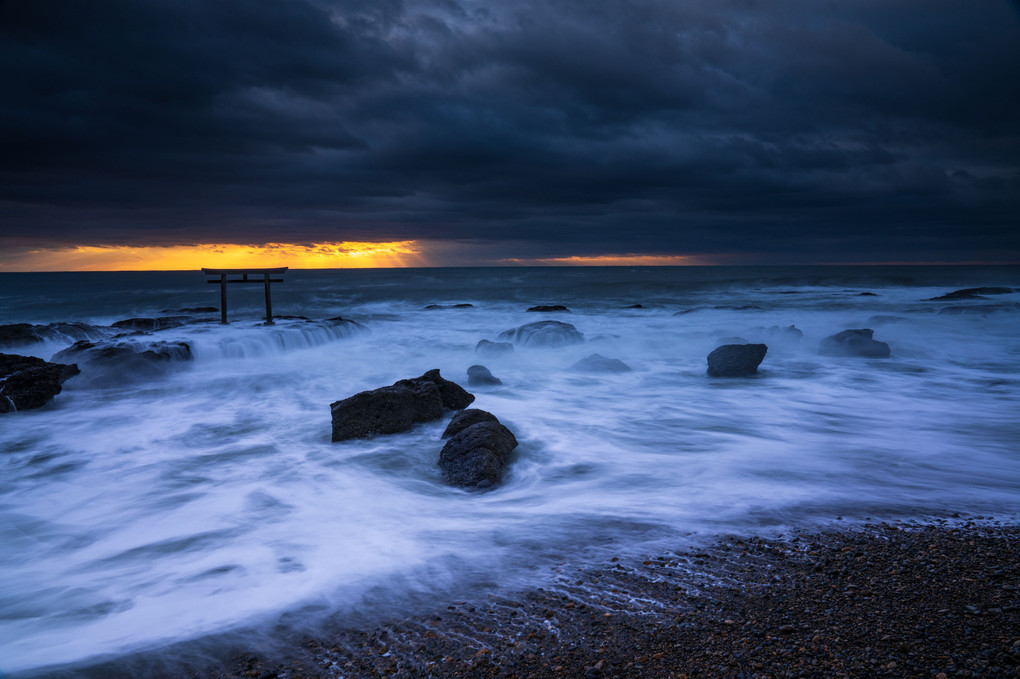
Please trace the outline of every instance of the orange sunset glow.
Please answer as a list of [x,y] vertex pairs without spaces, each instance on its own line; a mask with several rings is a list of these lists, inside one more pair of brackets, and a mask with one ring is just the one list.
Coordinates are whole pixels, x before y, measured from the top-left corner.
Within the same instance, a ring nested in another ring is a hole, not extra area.
[[0,271],[130,271],[191,270],[206,266],[222,268],[243,268],[285,266],[301,269],[336,268],[389,268],[429,265],[416,240],[386,242],[339,242],[304,244],[284,243],[249,244],[204,244],[161,246],[77,246],[28,249],[6,255],[0,263]]
[[674,266],[699,265],[707,263],[693,256],[664,255],[619,254],[619,255],[585,256],[575,256],[555,258],[524,259],[508,259],[503,261],[511,263],[544,266]]

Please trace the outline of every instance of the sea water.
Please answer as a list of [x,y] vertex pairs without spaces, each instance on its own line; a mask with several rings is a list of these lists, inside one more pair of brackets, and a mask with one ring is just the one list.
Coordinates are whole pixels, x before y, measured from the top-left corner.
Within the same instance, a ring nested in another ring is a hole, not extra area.
[[[371,615],[372,602],[395,602],[473,586],[506,587],[539,582],[548,564],[648,552],[722,533],[746,534],[868,518],[897,519],[963,512],[1010,518],[1020,509],[1020,292],[960,301],[928,301],[957,288],[993,285],[1020,288],[1020,269],[1005,267],[776,267],[772,268],[548,268],[291,271],[272,289],[276,314],[323,319],[341,315],[365,325],[365,332],[345,333],[290,318],[262,326],[262,286],[230,286],[230,325],[207,322],[156,332],[146,339],[188,342],[195,358],[161,374],[122,374],[111,380],[70,379],[52,403],[41,409],[0,415],[0,672],[21,672],[108,657],[233,629],[255,629],[297,609]],[[331,443],[330,402],[434,369],[466,386],[466,369],[475,363],[487,366],[502,385],[472,389],[477,407],[494,413],[520,440],[502,486],[481,493],[449,487],[436,464],[446,420],[420,424],[407,433]],[[197,272],[0,274],[0,323],[74,321],[103,326],[123,318],[163,316],[177,308],[218,305],[219,291]],[[493,359],[475,354],[476,342],[540,319],[570,323],[586,336],[583,345],[522,348]],[[770,347],[756,377],[726,379],[706,376],[706,355],[722,342],[763,341]],[[822,338],[849,328],[870,328],[892,351],[886,359],[827,357],[816,351]],[[583,373],[570,367],[593,352],[627,363],[629,373]],[[1,350],[48,358],[70,342],[56,341]],[[537,304],[565,304],[566,313],[526,312]]]

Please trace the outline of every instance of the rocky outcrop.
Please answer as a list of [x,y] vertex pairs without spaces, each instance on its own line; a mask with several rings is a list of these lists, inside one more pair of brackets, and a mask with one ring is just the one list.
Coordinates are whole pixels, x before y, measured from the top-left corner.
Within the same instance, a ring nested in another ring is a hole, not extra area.
[[823,355],[832,356],[847,356],[877,358],[889,357],[891,352],[888,344],[873,339],[873,329],[849,329],[823,339],[819,346],[818,352]]
[[467,369],[468,381],[468,386],[493,386],[502,384],[501,380],[492,375],[489,369],[481,365],[472,365]]
[[531,347],[553,347],[571,345],[584,342],[584,335],[576,329],[573,325],[558,321],[548,320],[528,324],[501,333],[498,339],[509,341],[516,345]]
[[0,354],[0,413],[38,408],[46,404],[57,394],[61,392],[63,383],[80,372],[76,365],[52,363],[39,358],[9,354]]
[[109,336],[110,330],[82,323],[61,323],[39,324],[18,323],[16,324],[0,325],[0,346],[23,346],[50,341],[65,342],[69,343],[82,340],[94,340]]
[[486,339],[482,339],[475,345],[475,352],[481,356],[490,357],[498,357],[509,353],[513,353],[514,347],[512,343],[508,342],[494,342]]
[[82,370],[82,379],[96,386],[114,385],[142,379],[151,379],[163,376],[176,369],[183,363],[193,360],[190,345],[184,342],[116,340],[99,342],[80,341],[53,355],[51,361],[78,364]]
[[132,318],[114,322],[112,327],[122,330],[134,330],[148,332],[180,327],[191,319],[187,317],[167,316],[168,317],[148,318]]
[[729,344],[718,347],[707,356],[708,368],[707,372],[709,376],[718,377],[741,377],[754,375],[767,352],[767,346],[763,344]]
[[457,434],[461,431],[471,426],[480,422],[500,422],[497,418],[489,412],[478,409],[469,408],[458,412],[454,415],[443,434],[442,438],[449,438]]
[[442,378],[438,369],[434,369],[417,378],[401,380],[390,386],[359,393],[331,404],[332,422],[332,438],[333,442],[382,434],[390,434],[409,430],[414,424],[439,419],[445,409],[457,410],[466,408],[475,398],[458,385]]
[[470,303],[459,303],[451,305],[430,304],[423,308],[427,310],[461,309],[469,308],[473,308],[474,305]]
[[596,373],[619,372],[625,372],[633,370],[627,365],[619,359],[605,357],[599,354],[593,354],[578,361],[571,366],[571,371]]
[[440,452],[439,463],[447,482],[455,486],[472,489],[485,489],[501,483],[503,471],[509,461],[511,453],[518,445],[515,435],[490,414],[484,413],[491,416],[492,420],[479,421],[460,430],[449,439]]
[[560,305],[538,305],[529,308],[525,311],[530,312],[571,312],[566,306]]
[[937,297],[931,298],[925,301],[950,301],[970,299],[983,299],[987,296],[994,295],[1008,294],[1014,291],[1012,288],[987,286],[983,287],[970,288],[957,290]]

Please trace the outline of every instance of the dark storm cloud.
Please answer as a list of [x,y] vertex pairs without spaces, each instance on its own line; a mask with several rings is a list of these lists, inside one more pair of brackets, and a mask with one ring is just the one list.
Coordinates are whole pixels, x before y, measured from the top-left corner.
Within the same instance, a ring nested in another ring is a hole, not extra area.
[[723,1],[380,1],[106,0],[102,2],[12,0],[0,6],[0,57],[5,65],[0,103],[0,238],[29,242],[309,241],[424,238],[503,242],[508,251],[539,256],[632,252],[711,253],[805,260],[920,259],[1017,259],[1020,253],[1020,21],[1011,5],[940,0]]

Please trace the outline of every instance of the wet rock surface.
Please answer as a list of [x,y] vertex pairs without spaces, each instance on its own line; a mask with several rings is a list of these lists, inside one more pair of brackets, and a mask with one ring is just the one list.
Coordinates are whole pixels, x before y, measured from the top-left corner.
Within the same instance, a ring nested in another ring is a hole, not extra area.
[[498,418],[486,411],[478,409],[471,409],[469,408],[456,413],[453,417],[442,435],[442,438],[449,438],[455,435],[464,429],[480,422],[499,422]]
[[492,375],[491,371],[487,367],[480,365],[472,365],[467,369],[468,381],[468,386],[492,386],[501,385],[502,381],[498,378]]
[[571,312],[565,305],[537,305],[527,309],[526,312]]
[[482,339],[475,345],[475,352],[481,356],[490,357],[496,357],[505,355],[514,352],[514,347],[512,343],[508,342],[494,342],[486,339]]
[[82,323],[68,323],[59,322],[47,324],[32,324],[24,323],[0,325],[0,347],[25,346],[50,341],[65,341],[69,343],[82,340],[92,340],[101,338],[109,334],[109,330]]
[[173,328],[180,327],[192,320],[189,316],[166,316],[165,317],[149,318],[136,318],[126,319],[114,322],[111,327],[123,330],[135,330],[149,332]]
[[[428,611],[394,619],[369,629],[350,629],[340,620],[322,632],[291,645],[288,653],[270,657],[248,653],[201,675],[221,679],[248,677],[373,677],[496,678],[595,677],[759,679],[893,677],[897,678],[1018,677],[1020,660],[1020,528],[943,522],[939,525],[874,524],[841,531],[791,534],[782,539],[728,538],[698,550],[684,549],[639,560],[614,558],[594,567],[563,562],[554,568],[549,583],[542,588],[449,601]],[[195,676],[184,670],[169,676]]]
[[414,424],[439,419],[446,409],[458,410],[466,407],[474,400],[473,396],[458,385],[441,377],[438,369],[434,369],[417,378],[401,380],[393,385],[359,393],[331,404],[332,428],[332,442],[371,436],[377,434],[391,434],[410,430]]
[[577,372],[600,373],[609,373],[628,372],[632,370],[631,367],[619,359],[606,357],[600,354],[592,354],[574,363],[569,370]]
[[584,342],[584,335],[579,331],[573,325],[558,321],[548,320],[527,324],[501,333],[498,339],[510,342],[514,344],[529,347],[554,347],[571,345]]
[[63,383],[80,372],[76,365],[47,362],[40,358],[8,354],[0,354],[0,413],[40,408],[50,402],[54,396],[61,392]]
[[891,352],[888,344],[873,339],[873,329],[849,329],[823,339],[819,346],[819,354],[830,356],[849,356],[875,358],[884,358],[889,357]]
[[707,357],[707,375],[714,377],[742,377],[755,375],[760,364],[764,358],[768,349],[765,344],[726,344],[715,349]]
[[512,432],[498,421],[481,421],[462,429],[450,438],[440,452],[439,465],[443,472],[445,480],[452,485],[472,489],[486,489],[499,484],[502,479],[503,470],[508,463],[512,451],[517,447],[518,443]]

